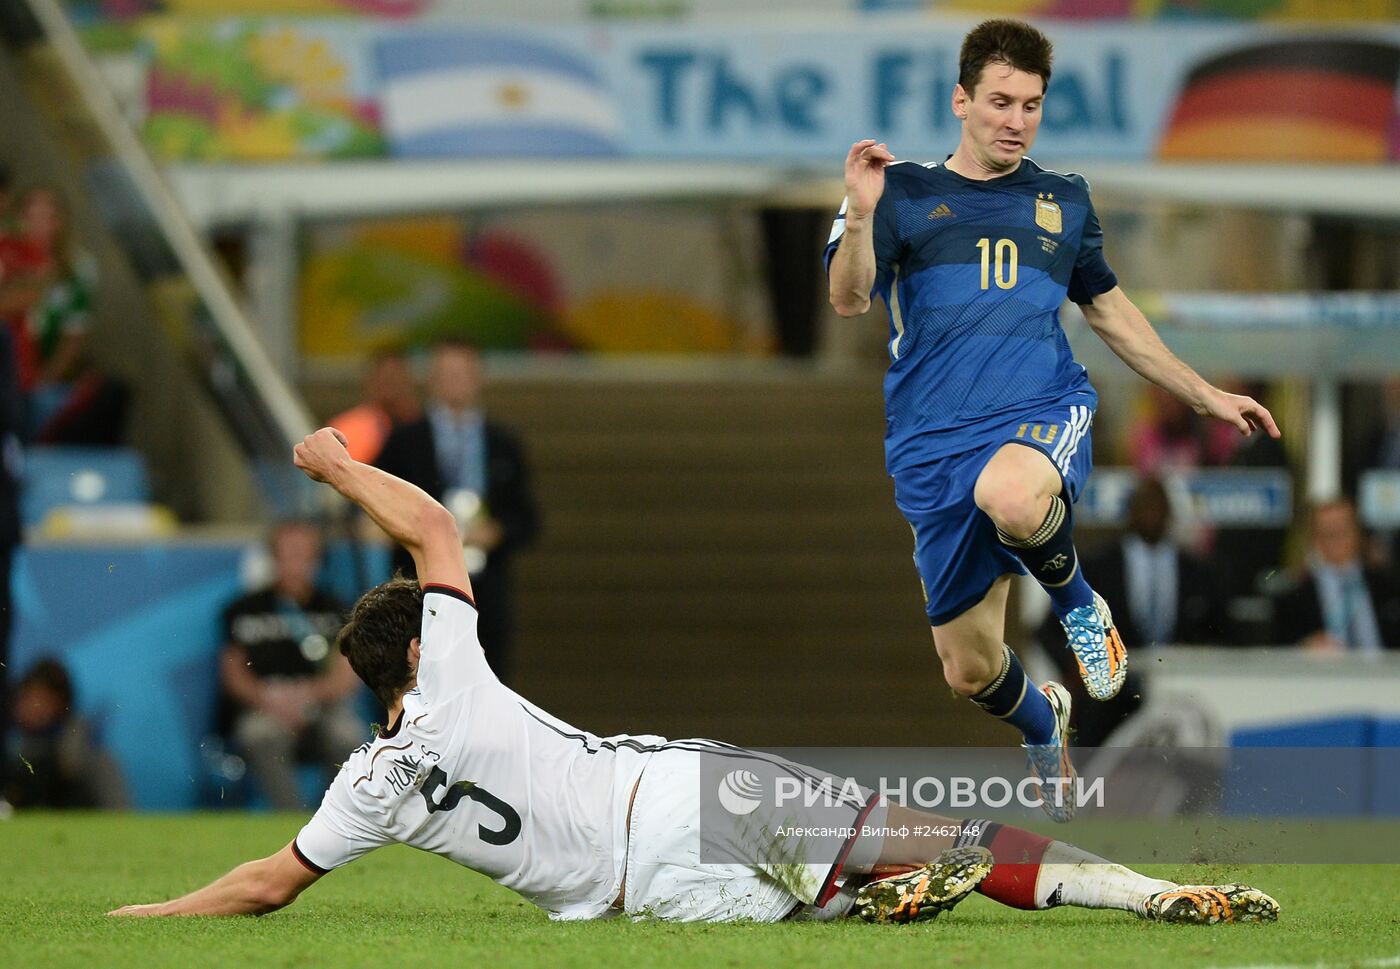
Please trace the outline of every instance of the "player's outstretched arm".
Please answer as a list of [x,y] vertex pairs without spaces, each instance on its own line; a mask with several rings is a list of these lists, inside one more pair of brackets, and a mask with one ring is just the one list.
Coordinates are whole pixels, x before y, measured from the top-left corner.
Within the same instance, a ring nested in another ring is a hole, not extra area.
[[855,143],[851,148],[845,162],[846,205],[844,211],[844,226],[839,245],[829,265],[829,300],[839,315],[847,317],[863,314],[870,308],[870,293],[876,277],[876,260],[874,248],[874,221],[875,209],[884,190],[886,166],[896,159],[885,144],[866,139]]
[[313,480],[327,483],[363,509],[390,537],[402,544],[413,555],[420,583],[449,585],[470,595],[471,589],[456,522],[448,510],[420,488],[379,469],[352,459],[346,449],[343,436],[332,428],[323,428],[308,436],[294,448],[294,463]]
[[275,911],[289,904],[321,876],[300,863],[293,852],[291,843],[274,855],[240,865],[211,884],[186,895],[166,902],[125,906],[108,913],[112,916],[135,917],[193,915],[260,915]]
[[1265,407],[1247,396],[1230,394],[1210,384],[1168,348],[1143,314],[1118,287],[1093,297],[1093,303],[1080,305],[1086,320],[1114,353],[1140,375],[1171,393],[1192,407],[1197,413],[1231,423],[1245,435],[1261,427],[1274,439],[1281,436],[1273,417]]

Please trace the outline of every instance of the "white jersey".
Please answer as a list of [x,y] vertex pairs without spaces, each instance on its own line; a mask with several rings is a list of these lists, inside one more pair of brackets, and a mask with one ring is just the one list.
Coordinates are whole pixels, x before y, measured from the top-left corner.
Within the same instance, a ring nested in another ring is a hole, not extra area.
[[604,914],[618,896],[625,871],[628,799],[653,750],[666,741],[654,736],[600,738],[574,728],[534,706],[500,683],[486,662],[477,637],[477,611],[464,592],[432,584],[425,588],[417,686],[403,697],[403,712],[391,729],[354,751],[330,786],[317,813],[296,837],[292,848],[301,861],[318,873],[337,868],[386,843],[404,843],[445,857],[487,875],[561,919],[589,919]]

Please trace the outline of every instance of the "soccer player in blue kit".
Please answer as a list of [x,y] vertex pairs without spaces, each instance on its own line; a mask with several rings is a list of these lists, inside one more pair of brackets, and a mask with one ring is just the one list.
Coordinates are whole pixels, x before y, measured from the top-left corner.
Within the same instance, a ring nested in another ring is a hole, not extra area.
[[951,108],[962,124],[959,145],[942,164],[898,161],[885,144],[865,139],[853,145],[845,161],[846,197],[825,252],[832,305],[843,317],[866,313],[876,293],[886,301],[891,325],[890,366],[885,380],[887,469],[894,479],[897,505],[912,527],[935,647],[950,687],[1020,730],[1049,815],[1063,822],[1073,817],[1073,802],[1060,796],[1074,775],[1068,752],[1069,693],[1057,683],[1035,687],[1003,639],[1010,575],[1028,572],[1047,590],[1092,698],[1107,699],[1118,693],[1126,672],[1126,653],[1107,606],[1079,573],[1070,512],[1091,469],[1091,428],[1098,399],[1083,366],[1075,362],[1057,314],[1066,297],[1078,304],[1094,332],[1137,373],[1190,404],[1196,412],[1232,423],[1246,436],[1261,427],[1276,438],[1280,432],[1268,411],[1253,399],[1223,392],[1174,355],[1120,288],[1103,254],[1102,234],[1084,177],[1043,169],[1026,156],[1038,131],[1053,52],[1044,34],[1019,20],[989,20],[964,38]]

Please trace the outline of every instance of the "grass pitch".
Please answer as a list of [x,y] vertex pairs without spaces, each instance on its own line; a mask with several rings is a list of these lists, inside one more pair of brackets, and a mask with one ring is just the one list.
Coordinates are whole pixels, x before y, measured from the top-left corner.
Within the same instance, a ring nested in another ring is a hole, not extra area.
[[1400,967],[1400,865],[1153,866],[1150,873],[1183,881],[1246,881],[1276,895],[1284,912],[1278,924],[1206,928],[1147,924],[1124,913],[1060,909],[1039,913],[1014,912],[977,895],[934,923],[909,928],[860,924],[672,925],[619,920],[561,925],[484,877],[404,846],[383,849],[323,879],[290,908],[263,918],[107,919],[103,913],[122,904],[162,900],[200,886],[239,862],[271,853],[289,841],[305,819],[273,815],[142,816],[25,814],[0,825],[0,967],[265,967],[472,966],[664,966],[669,969],[727,966],[841,966],[1074,967]]

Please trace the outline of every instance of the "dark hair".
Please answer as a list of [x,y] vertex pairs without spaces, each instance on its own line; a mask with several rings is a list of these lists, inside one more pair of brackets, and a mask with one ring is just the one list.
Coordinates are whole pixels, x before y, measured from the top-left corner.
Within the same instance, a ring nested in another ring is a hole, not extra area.
[[306,531],[312,533],[320,543],[324,545],[324,538],[322,527],[315,521],[303,518],[290,517],[275,520],[269,527],[267,540],[270,547],[285,533]]
[[357,675],[387,708],[409,687],[414,672],[409,665],[408,651],[411,640],[421,634],[423,595],[418,583],[401,575],[368,591],[356,602],[349,619],[337,637],[337,645]]
[[429,346],[430,352],[449,351],[465,352],[475,355],[480,355],[481,351],[479,346],[474,342],[461,336],[442,336],[432,340]]
[[1339,495],[1331,498],[1317,501],[1311,504],[1309,508],[1309,528],[1315,530],[1318,515],[1324,512],[1339,509],[1348,513],[1354,523],[1360,528],[1361,524],[1355,503],[1347,495]]
[[408,359],[409,354],[407,348],[400,342],[392,341],[376,345],[371,350],[368,356],[369,364],[374,365],[383,361]]
[[38,687],[50,690],[59,697],[65,709],[70,709],[73,703],[74,695],[71,679],[65,667],[58,659],[46,658],[38,661],[28,670],[17,686],[17,692],[32,687]]
[[971,97],[984,69],[988,64],[1000,64],[1042,77],[1044,91],[1051,77],[1053,54],[1052,44],[1042,32],[1025,22],[1008,19],[993,19],[981,23],[966,35],[961,48],[959,63],[959,83]]
[[66,194],[62,188],[52,183],[40,183],[31,186],[23,193],[18,203],[16,214],[22,221],[26,210],[36,196],[49,195],[58,214],[60,225],[58,237],[53,247],[53,257],[65,274],[73,272],[74,250],[70,205]]

